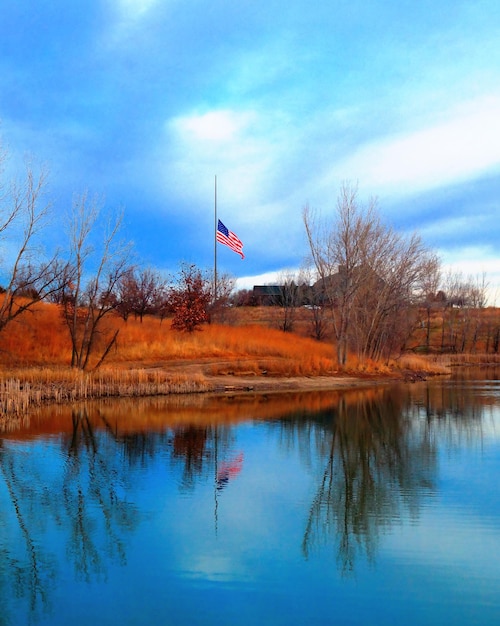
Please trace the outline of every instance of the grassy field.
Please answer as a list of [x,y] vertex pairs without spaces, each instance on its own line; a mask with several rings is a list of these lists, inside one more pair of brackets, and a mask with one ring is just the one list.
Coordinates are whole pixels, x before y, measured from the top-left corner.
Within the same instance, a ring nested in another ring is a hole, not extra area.
[[[313,376],[338,374],[333,343],[329,341],[318,341],[308,336],[305,317],[297,321],[297,332],[286,333],[276,328],[276,313],[273,307],[248,307],[229,312],[230,318],[221,323],[206,324],[198,331],[187,333],[172,330],[170,321],[148,316],[142,322],[131,317],[127,322],[113,314],[104,321],[102,342],[96,346],[95,358],[89,369],[96,363],[105,344],[105,337],[119,330],[117,342],[108,355],[102,368],[124,370],[159,367],[181,369],[193,363],[203,364],[205,373],[213,375],[233,373],[263,374],[281,376]],[[71,353],[70,338],[59,308],[54,304],[40,303],[35,310],[25,314],[7,326],[0,335],[0,373],[47,368],[60,371],[70,367]],[[390,364],[364,362],[359,363],[352,357],[343,373],[386,373],[395,367],[401,367],[400,361]],[[425,368],[426,360],[410,356],[404,360],[404,367]]]
[[248,377],[272,379],[316,377],[339,377],[380,378],[398,375],[405,377],[409,373],[446,373],[450,364],[449,359],[409,354],[391,363],[357,362],[353,357],[341,372],[336,365],[333,342],[320,342],[308,337],[307,317],[297,319],[297,333],[286,333],[277,329],[276,311],[271,307],[252,307],[226,311],[224,323],[205,325],[201,330],[189,334],[172,330],[170,321],[146,316],[143,322],[132,318],[126,322],[114,315],[107,317],[103,336],[110,336],[119,329],[117,342],[100,368],[92,371],[105,344],[97,347],[95,359],[86,373],[70,368],[71,342],[59,309],[55,304],[39,303],[34,311],[25,314],[7,326],[0,335],[0,415],[18,414],[40,404],[106,396],[136,396],[207,391],[214,388],[210,381],[217,377]]

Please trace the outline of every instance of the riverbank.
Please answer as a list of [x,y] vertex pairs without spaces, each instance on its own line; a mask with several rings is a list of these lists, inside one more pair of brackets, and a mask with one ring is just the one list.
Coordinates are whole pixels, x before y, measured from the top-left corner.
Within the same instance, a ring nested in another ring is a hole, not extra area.
[[[88,373],[68,368],[47,367],[27,368],[0,371],[0,417],[7,419],[11,416],[19,417],[38,407],[52,403],[57,404],[93,399],[116,397],[140,397],[179,394],[218,393],[274,393],[282,391],[295,391],[334,390],[385,384],[399,380],[422,380],[427,375],[422,372],[398,370],[373,373],[359,372],[354,373],[336,372],[329,375],[272,375],[265,371],[258,374],[251,370],[242,368],[242,361],[238,361],[239,369],[234,367],[234,362],[214,359],[181,360],[164,363],[152,362],[146,366],[130,363],[119,368],[104,368]],[[436,373],[446,373],[441,367]]]

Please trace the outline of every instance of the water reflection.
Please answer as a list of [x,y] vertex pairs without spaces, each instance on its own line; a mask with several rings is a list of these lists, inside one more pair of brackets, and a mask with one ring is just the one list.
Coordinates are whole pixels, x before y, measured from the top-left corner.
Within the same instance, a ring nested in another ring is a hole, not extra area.
[[370,561],[374,559],[380,533],[406,515],[417,516],[421,498],[433,488],[436,465],[436,449],[429,437],[415,432],[410,421],[405,417],[404,396],[395,389],[378,389],[360,394],[356,392],[346,393],[326,409],[309,416],[305,423],[303,417],[281,421],[282,429],[289,432],[288,437],[297,443],[309,459],[313,455],[322,462],[317,475],[317,488],[309,509],[302,545],[303,555],[308,558],[312,550],[335,546],[339,568],[343,574],[353,573],[358,555],[362,555]]
[[49,609],[50,592],[60,571],[58,556],[54,551],[54,537],[49,536],[49,531],[61,538],[65,547],[64,557],[71,564],[78,579],[105,578],[108,563],[115,561],[125,564],[127,535],[136,528],[141,515],[137,508],[127,497],[127,486],[131,481],[126,467],[116,455],[114,447],[106,430],[97,430],[86,407],[72,410],[69,429],[56,440],[50,440],[42,446],[0,441],[0,468],[11,506],[9,512],[6,499],[2,500],[7,529],[17,541],[3,544],[2,587],[13,591],[5,597],[26,597],[32,614]]
[[[200,499],[199,507],[212,506],[211,520],[217,537],[219,500],[233,484],[244,488],[241,476],[251,476],[263,494],[267,488],[254,464],[247,462],[242,426],[252,424],[259,436],[278,441],[279,454],[299,458],[301,470],[285,484],[290,493],[306,478],[309,486],[302,500],[301,545],[297,547],[304,562],[328,551],[335,555],[340,577],[352,576],[360,562],[376,563],[381,538],[406,520],[417,523],[425,500],[435,494],[439,480],[439,449],[443,444],[452,445],[482,441],[486,412],[498,412],[498,387],[438,381],[430,384],[403,385],[359,391],[236,397],[211,396],[81,404],[69,410],[59,407],[48,409],[30,418],[30,423],[6,429],[0,443],[0,505],[3,521],[0,534],[0,585],[2,605],[0,624],[20,623],[23,610],[34,622],[53,610],[52,597],[58,582],[71,580],[107,584],[110,568],[128,568],[127,555],[132,537],[148,532],[147,522],[159,512],[153,503],[171,493],[172,485],[186,499],[213,488],[213,500]],[[142,493],[148,489],[152,494],[146,507]],[[266,458],[269,467],[279,470],[272,458]]]

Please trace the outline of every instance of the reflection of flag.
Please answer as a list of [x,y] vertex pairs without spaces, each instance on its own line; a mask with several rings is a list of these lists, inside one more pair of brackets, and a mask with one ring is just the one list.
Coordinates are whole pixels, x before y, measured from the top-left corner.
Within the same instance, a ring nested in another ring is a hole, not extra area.
[[242,468],[243,460],[243,454],[241,451],[237,456],[230,460],[220,464],[217,474],[217,489],[222,490],[229,481],[229,479],[234,477],[239,474]]
[[245,257],[242,251],[243,245],[242,241],[232,232],[228,230],[226,226],[219,219],[217,229],[216,238],[218,242],[228,246],[230,248],[235,252],[241,255],[242,260]]

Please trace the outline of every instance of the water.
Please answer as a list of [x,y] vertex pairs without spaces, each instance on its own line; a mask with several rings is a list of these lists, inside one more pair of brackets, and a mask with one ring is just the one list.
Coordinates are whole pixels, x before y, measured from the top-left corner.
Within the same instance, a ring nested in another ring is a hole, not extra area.
[[483,370],[474,376],[469,370],[453,379],[359,391],[214,398],[209,396],[100,403],[53,409],[4,431],[0,444],[0,624],[72,625],[321,624],[482,624],[500,624],[500,385],[496,370]]

